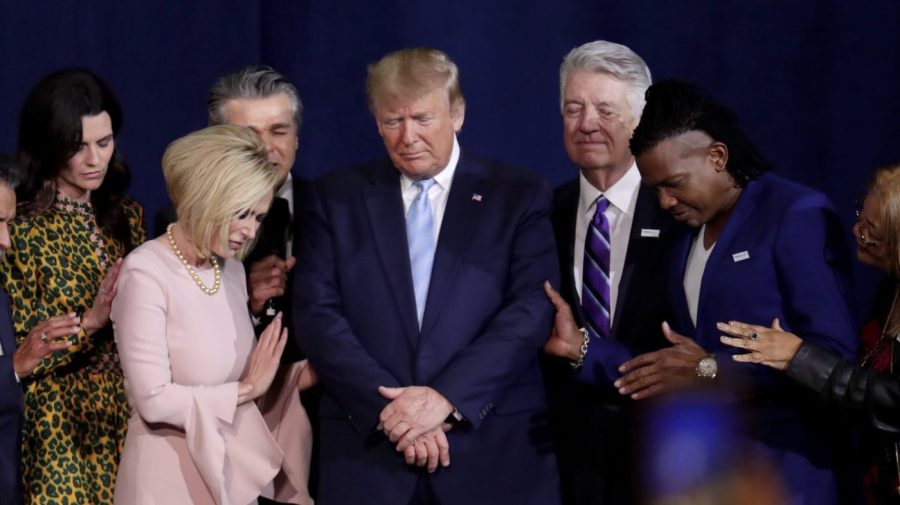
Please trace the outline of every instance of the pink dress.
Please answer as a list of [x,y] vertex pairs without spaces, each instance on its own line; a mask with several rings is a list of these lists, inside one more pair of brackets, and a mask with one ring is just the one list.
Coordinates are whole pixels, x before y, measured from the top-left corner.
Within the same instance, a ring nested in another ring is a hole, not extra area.
[[[247,295],[243,265],[234,259],[224,261],[221,289],[212,297],[200,291],[163,237],[146,243],[127,256],[121,271],[111,315],[125,379],[125,387],[132,410],[115,489],[116,505],[185,504],[248,505],[261,494],[279,501],[304,505],[313,503],[306,491],[311,444],[311,428],[295,387],[286,387],[300,370],[296,365],[277,378],[264,398],[236,406],[238,383],[256,340],[247,309]],[[207,286],[214,284],[211,268],[198,271]]]

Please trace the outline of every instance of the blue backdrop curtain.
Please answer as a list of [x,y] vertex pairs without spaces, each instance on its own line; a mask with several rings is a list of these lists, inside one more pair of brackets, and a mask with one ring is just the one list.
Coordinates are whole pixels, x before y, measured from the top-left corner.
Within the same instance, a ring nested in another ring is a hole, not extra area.
[[[18,113],[28,88],[41,76],[62,66],[85,66],[105,77],[122,102],[126,116],[119,146],[133,169],[132,193],[151,215],[167,201],[158,160],[172,139],[205,125],[205,94],[216,76],[246,64],[261,62],[274,66],[298,84],[306,109],[295,173],[310,177],[384,154],[364,98],[365,66],[390,50],[423,44],[445,50],[459,64],[468,107],[461,142],[465,149],[539,171],[554,185],[576,175],[562,148],[558,95],[558,65],[568,49],[590,40],[605,39],[627,44],[646,60],[656,78],[675,77],[697,81],[737,111],[747,129],[781,174],[825,191],[844,212],[849,236],[854,202],[874,168],[900,160],[897,120],[900,112],[900,1],[728,0],[691,1],[585,0],[450,1],[352,0],[261,1],[231,0],[152,1],[88,0],[84,1],[5,0],[0,7],[0,150],[13,151]],[[865,307],[875,274],[860,268],[857,273],[860,306]]]

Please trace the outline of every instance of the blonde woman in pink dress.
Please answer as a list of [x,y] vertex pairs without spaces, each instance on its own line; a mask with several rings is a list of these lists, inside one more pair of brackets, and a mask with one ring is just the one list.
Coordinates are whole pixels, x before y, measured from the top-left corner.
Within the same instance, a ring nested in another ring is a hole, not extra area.
[[237,126],[214,126],[188,135],[171,143],[163,158],[164,176],[179,218],[162,236],[132,251],[122,266],[111,316],[125,379],[125,386],[132,412],[116,484],[115,503],[121,505],[180,504],[248,505],[261,495],[292,504],[312,504],[306,486],[311,445],[309,421],[296,393],[316,380],[304,361],[276,372],[287,334],[277,316],[256,341],[248,311],[245,273],[239,258],[249,249],[272,199],[276,176],[269,166],[264,146],[252,130]]

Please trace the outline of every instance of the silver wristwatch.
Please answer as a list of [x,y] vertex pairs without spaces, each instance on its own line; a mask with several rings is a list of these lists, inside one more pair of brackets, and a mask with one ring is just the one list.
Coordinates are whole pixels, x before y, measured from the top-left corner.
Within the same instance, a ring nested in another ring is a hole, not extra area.
[[717,361],[714,354],[710,354],[700,359],[695,367],[695,371],[698,378],[709,380],[715,379],[718,371]]

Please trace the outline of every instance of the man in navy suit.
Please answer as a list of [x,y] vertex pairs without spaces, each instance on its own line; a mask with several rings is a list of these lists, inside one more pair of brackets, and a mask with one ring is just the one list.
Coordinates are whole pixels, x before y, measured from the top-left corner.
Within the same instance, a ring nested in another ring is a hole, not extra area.
[[[23,406],[23,393],[14,367],[15,337],[11,319],[11,308],[9,299],[4,291],[0,288],[0,504],[20,504],[22,500],[20,456],[21,426],[21,417]],[[15,217],[16,203],[15,188],[19,182],[19,175],[13,163],[4,156],[0,156],[0,254],[10,247],[10,237],[7,223]]]
[[[666,344],[659,327],[668,312],[665,291],[666,244],[673,218],[660,208],[653,191],[643,186],[628,143],[644,105],[644,93],[651,83],[650,71],[644,61],[628,47],[607,41],[593,41],[573,49],[564,59],[560,69],[560,95],[565,150],[580,173],[577,178],[557,188],[554,193],[552,219],[557,241],[561,274],[560,295],[548,285],[548,294],[559,308],[554,329],[545,351],[565,360],[547,360],[548,393],[551,407],[551,421],[558,454],[564,505],[588,504],[628,505],[639,502],[632,455],[637,410],[629,398],[619,395],[611,383],[620,376],[618,367],[633,356],[661,348]],[[609,227],[610,259],[608,271],[611,319],[607,320],[608,333],[600,334],[587,320],[582,301],[592,288],[584,286],[584,268],[591,254],[585,254],[589,227],[601,198],[609,202],[604,212]]]
[[639,399],[705,380],[712,388],[719,388],[744,409],[750,422],[747,452],[741,456],[757,455],[772,464],[784,484],[789,504],[828,504],[853,502],[852,490],[844,487],[847,436],[838,413],[826,410],[812,393],[771,369],[757,365],[735,366],[730,356],[736,351],[719,342],[718,322],[736,320],[768,325],[776,317],[785,329],[852,359],[856,354],[857,342],[849,278],[851,257],[841,220],[825,195],[765,172],[767,165],[737,123],[732,112],[692,85],[668,80],[649,87],[642,119],[629,143],[645,184],[655,189],[661,206],[690,227],[675,238],[669,264],[668,295],[674,312],[664,333],[673,346],[637,357],[621,366],[624,376],[615,383],[621,393]]
[[540,176],[479,159],[461,150],[455,135],[463,125],[465,106],[455,65],[442,51],[422,48],[393,52],[369,67],[367,82],[369,104],[390,159],[340,171],[317,180],[299,248],[294,304],[300,342],[326,390],[320,407],[321,469],[319,504],[558,504],[558,470],[547,433],[546,403],[537,356],[550,331],[553,309],[542,289],[542,282],[559,280],[549,215],[550,193]]

